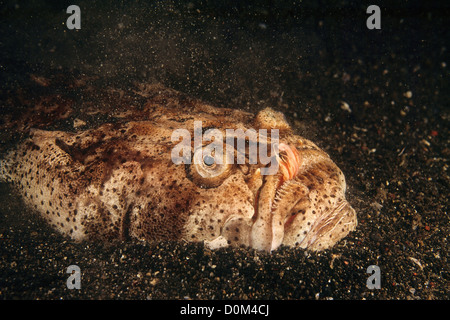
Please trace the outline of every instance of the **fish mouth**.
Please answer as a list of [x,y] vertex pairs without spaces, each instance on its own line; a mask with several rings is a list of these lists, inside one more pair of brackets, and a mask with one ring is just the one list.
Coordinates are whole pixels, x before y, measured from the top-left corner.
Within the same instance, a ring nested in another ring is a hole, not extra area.
[[283,240],[285,224],[289,224],[293,217],[287,217],[293,208],[300,199],[307,194],[307,190],[305,186],[295,180],[302,162],[299,152],[294,146],[281,143],[278,145],[279,153],[276,155],[279,167],[277,174],[264,176],[264,181],[257,193],[255,200],[255,210],[254,221],[250,235],[250,244],[253,248],[266,251],[272,251],[278,248],[281,244]]

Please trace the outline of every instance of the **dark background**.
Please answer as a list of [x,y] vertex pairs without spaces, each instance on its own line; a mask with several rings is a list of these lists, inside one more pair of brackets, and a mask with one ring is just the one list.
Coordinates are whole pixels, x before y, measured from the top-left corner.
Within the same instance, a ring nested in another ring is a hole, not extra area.
[[[283,248],[269,255],[246,249],[227,249],[211,252],[199,244],[173,243],[119,243],[112,245],[71,242],[52,231],[26,208],[7,185],[0,184],[0,299],[445,299],[449,298],[448,236],[449,232],[448,200],[450,179],[448,174],[449,144],[449,4],[445,1],[376,1],[192,1],[188,2],[102,1],[4,1],[0,8],[0,72],[2,105],[30,82],[30,74],[50,76],[57,73],[99,77],[106,86],[126,86],[135,82],[160,83],[220,107],[238,108],[252,112],[270,106],[285,113],[296,130],[322,147],[345,173],[348,186],[348,199],[358,213],[359,227],[334,248],[318,254]],[[73,263],[81,267],[82,290],[67,290],[65,269]],[[366,9],[371,3],[381,7],[381,30],[368,30]],[[368,265],[379,265],[383,282],[379,291],[366,288]],[[68,30],[66,9],[72,3],[81,8],[81,30]]]

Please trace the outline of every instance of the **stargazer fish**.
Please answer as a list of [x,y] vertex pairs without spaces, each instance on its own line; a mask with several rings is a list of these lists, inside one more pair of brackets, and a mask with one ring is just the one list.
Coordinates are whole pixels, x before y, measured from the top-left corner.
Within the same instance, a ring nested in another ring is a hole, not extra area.
[[[229,108],[216,108],[159,85],[141,85],[129,90],[100,89],[78,83],[70,88],[78,93],[66,96],[60,92],[44,99],[32,99],[35,110],[42,110],[21,122],[16,122],[16,127],[29,135],[25,140],[0,157],[0,180],[11,182],[27,204],[45,218],[54,228],[75,240],[93,239],[104,240],[134,238],[148,241],[171,240],[202,241],[211,249],[234,245],[251,247],[260,250],[271,251],[283,246],[298,247],[316,251],[330,248],[356,227],[357,219],[355,211],[345,198],[346,186],[344,175],[327,154],[312,142],[296,134],[281,113],[267,108],[255,114]],[[202,153],[211,141],[203,141],[195,146],[195,121],[201,121],[203,130],[212,127],[224,133],[224,140],[213,140],[225,146],[226,130],[266,129],[268,133],[262,142],[261,136],[244,138],[244,149],[223,153],[222,161],[213,161]],[[271,174],[262,174],[262,170],[272,164],[250,161],[248,150],[252,142],[269,148],[269,158],[276,161],[276,171]],[[180,145],[181,139],[174,139],[173,132],[178,129],[186,130],[192,140],[184,144],[191,147],[190,162],[177,163],[173,162],[173,149]],[[64,123],[74,120],[77,126],[71,127],[46,129],[60,108],[64,109]],[[270,130],[277,130],[278,138],[275,143]],[[89,120],[94,116],[103,119],[100,124]],[[39,119],[47,115],[46,121]],[[240,163],[236,160],[241,153]]]

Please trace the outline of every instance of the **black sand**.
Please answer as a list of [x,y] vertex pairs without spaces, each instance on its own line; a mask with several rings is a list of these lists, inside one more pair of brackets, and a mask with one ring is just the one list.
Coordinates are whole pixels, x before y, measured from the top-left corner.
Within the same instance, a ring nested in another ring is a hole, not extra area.
[[[449,299],[449,162],[449,51],[448,4],[416,1],[382,6],[382,30],[367,30],[366,5],[351,5],[345,1],[327,2],[327,6],[307,1],[294,6],[286,1],[241,4],[233,1],[202,5],[199,1],[153,6],[142,3],[128,5],[87,1],[78,2],[82,12],[82,28],[78,32],[65,27],[67,5],[54,1],[8,1],[1,9],[1,52],[2,102],[10,97],[11,91],[29,82],[29,74],[80,73],[99,76],[107,83],[158,82],[215,105],[254,111],[269,106],[284,112],[299,132],[327,151],[345,174],[348,186],[348,199],[358,213],[359,227],[334,248],[318,254],[283,248],[269,255],[246,249],[207,250],[200,244],[119,242],[109,245],[94,243],[76,244],[54,232],[29,211],[6,184],[0,185],[0,299],[373,299]],[[81,290],[68,290],[66,267],[74,264],[81,268]],[[367,270],[370,265],[380,266],[381,289],[367,289]]]

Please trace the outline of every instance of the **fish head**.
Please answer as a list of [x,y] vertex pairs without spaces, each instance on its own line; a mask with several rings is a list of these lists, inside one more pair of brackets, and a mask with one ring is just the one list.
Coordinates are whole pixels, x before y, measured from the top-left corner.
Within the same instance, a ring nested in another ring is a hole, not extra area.
[[[265,251],[274,251],[281,245],[304,248],[312,250],[323,250],[332,246],[355,228],[357,223],[356,214],[345,198],[346,185],[344,175],[325,152],[310,141],[294,134],[292,130],[282,114],[268,108],[259,112],[255,118],[237,127],[230,123],[234,131],[225,131],[222,126],[208,143],[199,145],[191,144],[193,151],[191,163],[185,165],[185,173],[195,191],[192,196],[184,229],[185,238],[192,241],[203,240],[208,247],[215,248],[231,245],[246,246]],[[269,152],[264,162],[260,153],[252,159],[252,155],[262,150]],[[236,132],[240,132],[242,140],[237,139]],[[278,134],[267,134],[268,130]]]

